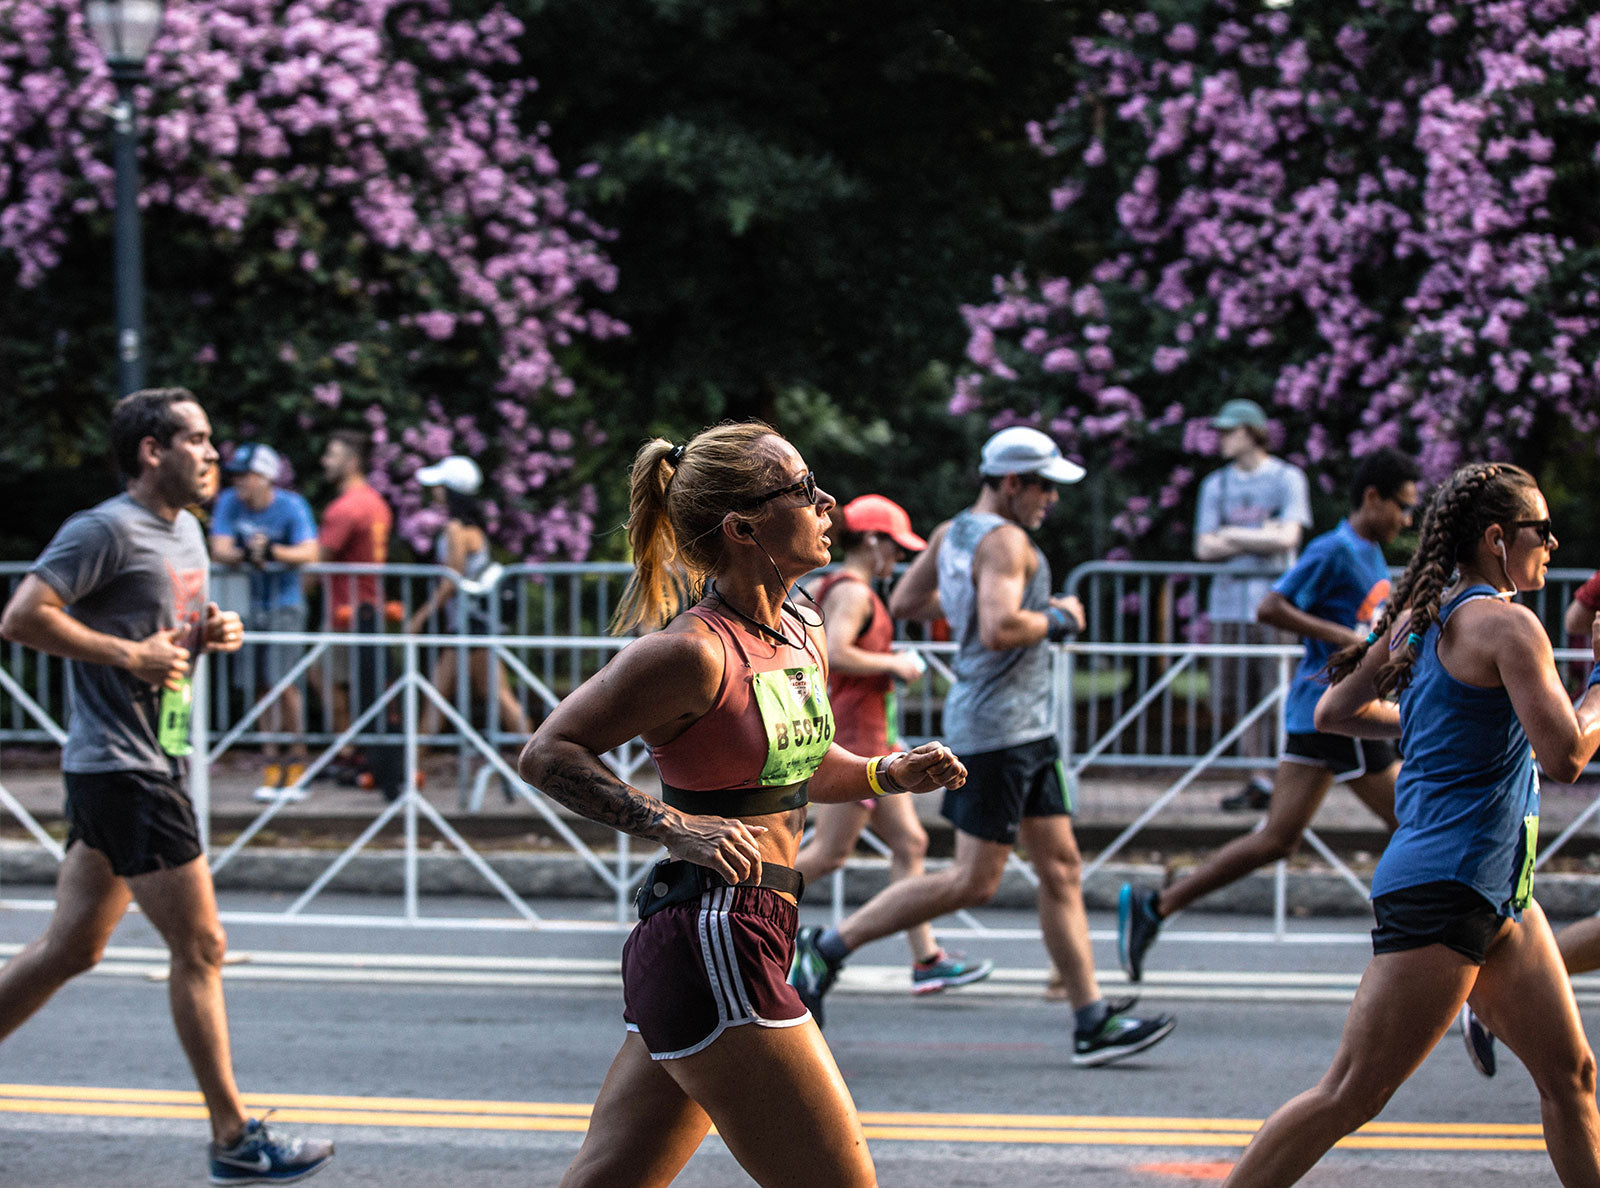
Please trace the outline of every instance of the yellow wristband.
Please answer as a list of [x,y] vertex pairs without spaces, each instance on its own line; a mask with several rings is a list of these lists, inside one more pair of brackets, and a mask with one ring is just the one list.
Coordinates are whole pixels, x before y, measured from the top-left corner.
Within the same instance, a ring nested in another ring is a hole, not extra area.
[[884,788],[879,779],[878,772],[879,765],[890,756],[875,756],[868,759],[866,767],[867,781],[875,797],[881,797],[892,794]]

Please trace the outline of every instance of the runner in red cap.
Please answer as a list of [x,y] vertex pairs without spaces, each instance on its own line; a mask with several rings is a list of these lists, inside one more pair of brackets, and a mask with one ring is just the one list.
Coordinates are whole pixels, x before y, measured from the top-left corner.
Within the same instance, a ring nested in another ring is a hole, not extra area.
[[[835,712],[838,743],[857,754],[871,755],[904,749],[897,736],[894,706],[896,683],[909,684],[921,678],[924,665],[917,655],[892,650],[893,620],[872,582],[892,578],[896,564],[927,545],[913,530],[908,513],[891,498],[867,493],[840,507],[838,540],[844,552],[842,563],[813,592],[828,625],[829,695]],[[817,806],[813,814],[814,831],[794,864],[812,887],[845,863],[870,819],[874,834],[889,848],[891,882],[922,873],[928,838],[909,797],[888,797]],[[942,949],[926,921],[905,931],[913,957],[912,992],[921,995],[981,980],[993,971],[993,961],[974,962]]]

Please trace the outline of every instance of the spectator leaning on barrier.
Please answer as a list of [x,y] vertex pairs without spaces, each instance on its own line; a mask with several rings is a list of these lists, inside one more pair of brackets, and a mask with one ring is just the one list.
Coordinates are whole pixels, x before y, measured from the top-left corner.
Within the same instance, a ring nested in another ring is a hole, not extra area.
[[[1248,399],[1227,400],[1211,422],[1219,432],[1218,450],[1226,463],[1201,481],[1196,518],[1194,555],[1201,561],[1222,563],[1225,570],[1286,570],[1293,562],[1304,533],[1312,525],[1307,478],[1301,469],[1267,453],[1269,423],[1262,407]],[[1272,588],[1273,576],[1231,576],[1225,571],[1211,580],[1207,609],[1216,644],[1262,644],[1282,641],[1277,632],[1256,622],[1256,608]],[[1276,679],[1276,660],[1219,661],[1211,666],[1213,710],[1229,706],[1240,714],[1259,702]],[[1271,715],[1263,714],[1240,741],[1243,754],[1264,759],[1274,751]],[[1239,793],[1223,800],[1227,809],[1264,808],[1270,795],[1271,782],[1259,773]]]
[[[249,596],[244,618],[246,631],[301,632],[306,626],[306,605],[297,567],[319,560],[315,521],[309,504],[299,493],[276,486],[284,468],[279,454],[265,443],[248,442],[236,449],[224,468],[233,484],[217,498],[211,529],[211,559],[220,564],[249,566]],[[299,686],[290,683],[267,710],[263,718],[269,732],[293,734],[287,764],[280,762],[277,742],[264,744],[266,761],[256,800],[303,799],[307,793],[299,786],[306,764],[304,709]],[[302,650],[286,644],[255,645],[253,663],[235,666],[241,680],[255,672],[253,695],[267,691],[285,676]]]
[[[443,611],[442,629],[446,632],[487,636],[497,627],[488,600],[496,594],[494,578],[499,568],[492,559],[481,502],[482,474],[475,461],[455,454],[417,472],[418,483],[435,491],[435,498],[445,506],[447,520],[435,545],[435,560],[460,574],[459,592],[465,603],[457,610],[458,582],[442,581],[412,615],[406,629],[413,634],[423,631],[432,617]],[[493,674],[493,694],[499,706],[499,730],[518,735],[518,747],[529,732],[528,719],[498,660],[491,665],[491,653],[486,648],[473,648],[469,654],[469,672],[473,695],[487,701]],[[458,650],[453,647],[440,648],[432,674],[432,683],[447,699],[455,697]],[[439,732],[441,713],[430,701],[423,710],[420,730],[427,736]]]

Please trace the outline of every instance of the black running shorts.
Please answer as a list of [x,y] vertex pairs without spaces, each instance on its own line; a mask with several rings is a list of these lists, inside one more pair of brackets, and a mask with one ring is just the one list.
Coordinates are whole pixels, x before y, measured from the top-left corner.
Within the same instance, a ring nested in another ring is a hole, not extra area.
[[1484,964],[1488,950],[1506,920],[1481,894],[1462,883],[1446,880],[1426,883],[1381,895],[1372,900],[1377,926],[1372,931],[1374,954],[1380,954],[1422,948],[1435,943],[1444,945],[1479,965]]
[[105,855],[118,877],[130,877],[185,865],[203,853],[192,806],[179,780],[147,772],[121,771],[102,773],[64,773],[68,826],[67,846],[80,841]]
[[984,840],[1013,845],[1017,840],[1020,823],[1026,817],[1070,815],[1072,809],[1056,738],[1048,738],[1003,749],[960,756],[969,773],[964,786],[946,791],[941,808],[942,815],[961,831]]
[[1356,739],[1347,736],[1314,732],[1288,733],[1280,761],[1300,763],[1323,767],[1331,772],[1336,782],[1345,782],[1365,775],[1384,771],[1400,758],[1393,744],[1384,740]]

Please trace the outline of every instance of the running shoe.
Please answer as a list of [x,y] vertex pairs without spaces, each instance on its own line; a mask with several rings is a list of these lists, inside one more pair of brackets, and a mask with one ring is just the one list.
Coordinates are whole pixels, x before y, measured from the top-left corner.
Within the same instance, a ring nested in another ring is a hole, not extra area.
[[1463,1004],[1459,1017],[1459,1024],[1469,1059],[1474,1068],[1485,1077],[1494,1077],[1498,1068],[1495,1050],[1495,1037],[1484,1026],[1468,1004]]
[[231,1146],[224,1148],[213,1142],[209,1149],[210,1182],[214,1184],[277,1184],[297,1181],[320,1171],[334,1156],[334,1144],[325,1140],[279,1138],[270,1133],[263,1119],[248,1119],[241,1137]]
[[915,962],[912,968],[912,994],[924,995],[981,981],[989,976],[995,967],[992,960],[971,961],[964,954],[950,952],[942,949],[928,962]]
[[1092,1032],[1077,1031],[1074,1035],[1074,1049],[1071,1062],[1076,1067],[1097,1067],[1111,1064],[1147,1049],[1164,1039],[1174,1028],[1176,1021],[1166,1014],[1144,1019],[1122,1014],[1111,1014]]
[[1130,982],[1136,983],[1142,980],[1142,970],[1144,958],[1160,931],[1162,920],[1155,908],[1160,894],[1152,889],[1135,889],[1130,883],[1124,883],[1119,891],[1117,950],[1120,964]]
[[801,927],[797,935],[794,956],[787,980],[796,990],[802,1002],[815,1018],[819,1028],[824,1025],[823,997],[835,982],[840,967],[827,959],[816,947],[816,941],[822,930],[813,926]]
[[1225,812],[1261,811],[1269,808],[1272,792],[1272,784],[1262,776],[1255,776],[1236,792],[1221,799],[1218,806]]

